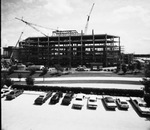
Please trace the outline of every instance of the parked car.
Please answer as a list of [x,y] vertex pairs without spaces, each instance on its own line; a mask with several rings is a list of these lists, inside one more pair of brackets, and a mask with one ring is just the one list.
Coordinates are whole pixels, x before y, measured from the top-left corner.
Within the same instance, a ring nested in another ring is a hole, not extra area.
[[2,99],[5,95],[4,91],[1,90],[1,97]]
[[148,107],[145,101],[136,99],[129,99],[131,100],[131,104],[132,102],[134,106],[141,115],[146,116],[150,116],[150,107]]
[[82,108],[84,104],[84,95],[82,94],[77,94],[73,103],[72,107],[75,108],[82,109]]
[[41,104],[45,103],[46,99],[47,101],[49,97],[50,98],[52,94],[51,90],[50,92],[42,94],[37,98],[35,99],[34,103],[36,104],[43,105]]
[[87,103],[87,107],[90,108],[96,109],[98,105],[97,98],[95,95],[92,95],[88,98]]
[[27,67],[26,70],[32,70],[33,69],[38,70],[42,70],[44,67],[44,65],[31,65]]
[[80,65],[74,70],[79,71],[89,71],[89,69],[87,69],[85,65],[82,66]]
[[63,93],[61,92],[56,92],[52,97],[50,101],[50,104],[54,104],[58,103],[60,99],[63,95]]
[[73,92],[70,92],[66,93],[66,95],[64,97],[62,101],[62,105],[69,105],[73,97]]
[[17,66],[18,70],[26,70],[26,65],[25,65],[21,63],[17,63]]
[[8,95],[12,90],[11,89],[7,89],[3,88],[5,89],[1,89],[1,98],[2,98]]
[[117,106],[115,102],[115,98],[114,100],[111,96],[105,96],[107,97],[103,97],[103,101],[107,109],[115,110],[115,109]]
[[23,93],[23,90],[18,90],[16,89],[12,91],[7,95],[6,94],[6,99],[9,100],[11,100],[17,97]]
[[128,110],[129,106],[126,100],[121,99],[117,98],[116,100],[116,104],[117,104],[119,109]]
[[31,62],[27,62],[25,63],[26,67],[33,65],[35,64]]

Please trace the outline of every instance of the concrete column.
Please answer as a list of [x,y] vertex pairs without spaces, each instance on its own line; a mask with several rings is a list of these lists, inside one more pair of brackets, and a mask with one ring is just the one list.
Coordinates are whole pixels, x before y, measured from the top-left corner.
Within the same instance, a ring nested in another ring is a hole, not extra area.
[[38,53],[37,55],[38,59],[38,65],[39,63],[39,43],[40,41],[38,37],[38,45],[37,49]]
[[59,33],[58,40],[58,64],[60,64],[60,35]]
[[81,30],[81,66],[83,66],[83,30]]
[[49,38],[48,36],[48,48],[47,46],[48,50],[48,62],[47,63],[49,67],[50,54],[50,50],[49,52],[50,47],[49,43],[50,45]]
[[105,43],[104,48],[104,66],[106,67],[108,63],[107,62],[107,34],[105,34],[105,41],[104,45]]
[[71,55],[72,57],[71,50],[71,45],[72,47],[71,42],[71,34],[69,37],[69,53],[70,51],[69,60],[69,67],[71,70]]
[[96,60],[95,53],[95,39],[94,34],[94,30],[92,30],[92,34],[93,38],[92,41],[93,39],[93,53],[92,51],[93,55],[93,62],[97,61]]

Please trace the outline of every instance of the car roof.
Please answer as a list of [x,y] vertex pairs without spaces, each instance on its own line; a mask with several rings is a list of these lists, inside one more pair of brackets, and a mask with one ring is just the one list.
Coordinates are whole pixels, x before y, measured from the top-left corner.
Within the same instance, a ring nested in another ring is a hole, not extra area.
[[80,93],[76,95],[76,98],[83,98],[84,94],[80,94]]
[[97,97],[94,95],[90,95],[89,99],[91,99],[95,100]]
[[128,102],[124,99],[120,99],[121,102]]
[[104,98],[108,99],[112,99],[114,98],[110,96],[106,96]]

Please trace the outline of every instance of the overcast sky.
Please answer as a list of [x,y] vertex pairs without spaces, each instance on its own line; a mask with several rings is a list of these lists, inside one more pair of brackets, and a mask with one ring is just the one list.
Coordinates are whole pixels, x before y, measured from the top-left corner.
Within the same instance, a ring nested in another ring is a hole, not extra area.
[[[150,54],[150,0],[1,0],[1,47],[8,46],[14,46],[17,42],[22,31],[23,31],[23,36],[22,34],[21,41],[28,37],[37,36],[43,36],[42,34],[36,31],[29,26],[18,20],[14,17],[22,18],[27,21],[44,27],[48,27],[54,29],[76,30],[80,33],[85,28],[87,17],[91,9],[93,3],[95,3],[89,22],[87,34],[92,34],[92,28],[95,34],[108,34],[113,35],[120,36],[121,44],[124,48],[124,53],[146,54]],[[38,27],[39,30],[46,34],[51,36],[53,30],[49,30]]]

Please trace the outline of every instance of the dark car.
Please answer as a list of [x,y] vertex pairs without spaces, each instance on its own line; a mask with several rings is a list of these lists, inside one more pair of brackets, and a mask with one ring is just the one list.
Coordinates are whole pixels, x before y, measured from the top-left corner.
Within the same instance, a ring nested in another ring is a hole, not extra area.
[[73,95],[73,93],[71,92],[68,93],[67,92],[62,101],[62,105],[69,105],[72,99]]
[[11,100],[17,97],[23,93],[23,90],[16,90],[18,89],[12,91],[7,95],[6,96],[6,100]]
[[107,97],[103,97],[103,101],[107,109],[114,110],[115,110],[115,109],[117,106],[114,99],[110,96],[105,96]]
[[52,94],[51,90],[50,92],[46,93],[45,93],[41,95],[37,98],[35,99],[34,103],[36,104],[43,105],[41,104],[45,103],[46,99],[47,101],[49,97],[50,98]]
[[121,101],[118,97],[116,100],[116,104],[117,103],[119,109],[126,110],[128,110],[129,106],[126,100],[121,99]]
[[58,103],[60,99],[63,95],[63,93],[61,92],[56,92],[52,97],[49,104],[54,104]]

